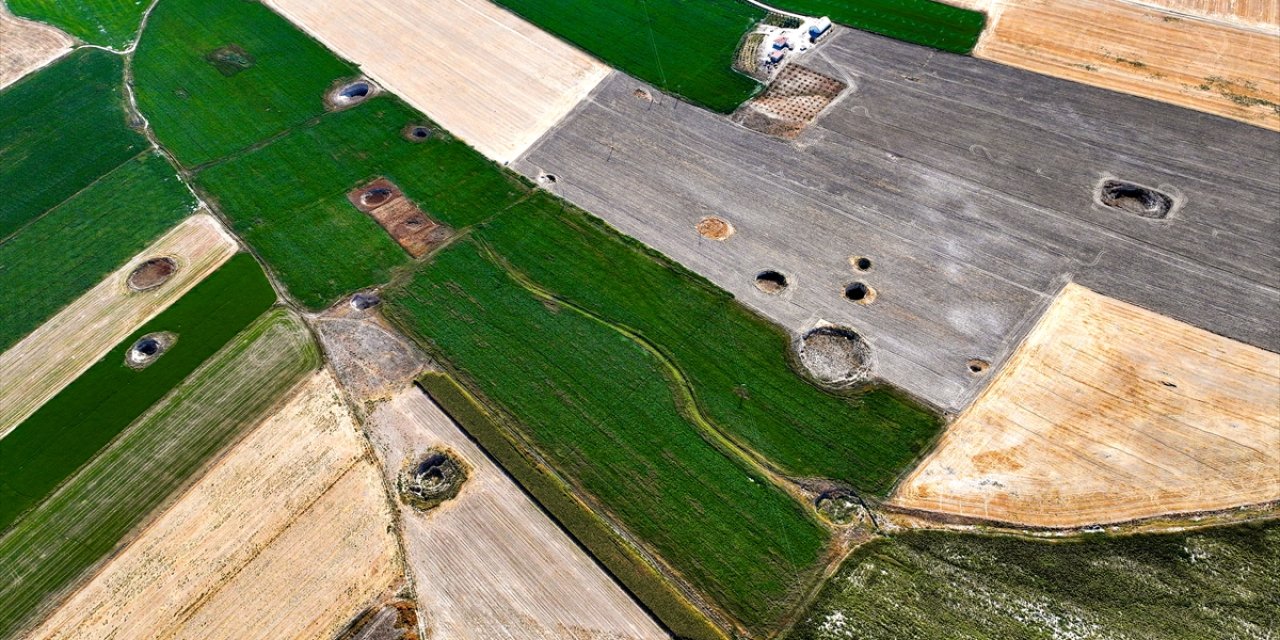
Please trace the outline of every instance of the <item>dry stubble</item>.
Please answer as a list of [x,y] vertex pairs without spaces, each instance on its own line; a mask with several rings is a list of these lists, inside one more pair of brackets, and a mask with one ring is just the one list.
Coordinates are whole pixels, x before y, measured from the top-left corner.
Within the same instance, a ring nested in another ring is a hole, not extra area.
[[71,51],[73,40],[67,35],[52,26],[14,17],[0,1],[0,90],[30,73],[43,67]]

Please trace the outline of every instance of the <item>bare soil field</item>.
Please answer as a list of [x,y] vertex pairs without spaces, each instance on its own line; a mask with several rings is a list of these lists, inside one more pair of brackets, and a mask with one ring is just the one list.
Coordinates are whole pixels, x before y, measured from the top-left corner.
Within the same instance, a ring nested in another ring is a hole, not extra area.
[[321,371],[303,383],[290,401],[229,451],[224,458],[40,627],[31,638],[329,638],[341,631],[352,618],[386,596],[403,578],[389,507],[380,478],[332,375]]
[[351,308],[350,303],[343,303],[315,321],[313,325],[337,377],[359,411],[367,411],[373,402],[391,399],[398,392],[412,385],[414,379],[427,365],[426,356],[399,334],[385,327],[381,319],[368,312],[362,312]]
[[515,159],[583,99],[610,70],[605,65],[485,0],[358,0],[347,2],[304,0],[270,0],[266,3],[339,54],[361,65],[362,71],[492,159],[505,163]]
[[1132,0],[1137,4],[1153,6],[1175,12],[1250,26],[1273,30],[1280,29],[1280,3],[1276,0]]
[[1168,514],[1210,511],[1280,500],[1280,355],[1237,342],[1070,284],[1066,287],[995,380],[944,434],[935,451],[902,482],[890,502],[897,506],[1020,525],[1063,528],[1141,519]]
[[[210,214],[200,213],[187,219],[0,356],[0,438],[6,434],[103,356],[111,348],[167,308],[236,253],[237,243]],[[127,284],[135,270],[158,257],[170,258],[178,267],[167,280],[144,291],[136,291]]]
[[51,26],[13,16],[4,4],[0,1],[0,90],[30,73],[41,68],[71,51],[73,40],[61,31]]
[[786,66],[762,94],[745,103],[735,112],[733,119],[749,128],[787,139],[795,139],[847,88],[847,84],[839,80],[794,63]]
[[[1170,11],[1111,0],[992,0],[988,27],[973,55],[1028,70],[1211,113],[1280,131],[1280,34],[1190,17]],[[1187,4],[1200,3],[1204,0],[1187,0]]]
[[426,513],[401,505],[407,562],[415,580],[421,614],[425,619],[429,639],[611,640],[665,638],[666,634],[600,567],[541,511],[422,391],[411,387],[377,409],[368,423],[370,436],[383,459],[388,482],[395,482],[395,472],[429,448],[447,449],[469,466],[468,477],[457,496]]

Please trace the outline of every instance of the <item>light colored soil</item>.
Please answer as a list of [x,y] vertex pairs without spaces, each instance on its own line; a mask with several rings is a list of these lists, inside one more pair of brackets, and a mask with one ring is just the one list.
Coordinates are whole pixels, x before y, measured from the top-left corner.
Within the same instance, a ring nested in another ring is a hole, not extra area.
[[699,221],[695,226],[696,231],[704,237],[719,241],[723,241],[732,236],[735,230],[731,223],[717,216],[706,216]]
[[1173,12],[1112,0],[992,0],[988,26],[973,55],[1020,68],[1220,115],[1274,130],[1280,130],[1280,34],[1179,15]]
[[29,73],[41,68],[71,51],[73,40],[67,35],[52,26],[14,17],[0,1],[0,89],[12,84]]
[[401,506],[408,565],[414,576],[421,614],[425,619],[428,639],[613,640],[667,638],[660,628],[483,453],[420,391],[411,387],[377,409],[369,421],[370,436],[383,459],[388,481],[415,455],[433,446],[452,450],[470,466],[469,477],[458,496],[425,514]]
[[[314,326],[330,362],[344,388],[357,404],[365,405],[371,402],[390,399],[396,392],[412,386],[414,378],[427,367],[427,358],[414,346],[398,334],[387,329],[371,318],[361,319],[331,315],[316,320]],[[352,311],[352,315],[358,314],[343,301],[337,310],[341,312]]]
[[[160,313],[229,259],[238,250],[235,241],[212,216],[202,213],[188,218],[0,356],[0,438],[5,435],[138,328]],[[165,284],[143,292],[131,291],[126,281],[134,269],[146,261],[157,256],[169,256],[178,263],[178,270]]]
[[331,373],[316,373],[281,410],[262,423],[67,602],[30,637],[35,638],[329,638],[403,581],[389,508],[377,469],[367,456],[354,422]]
[[608,67],[486,0],[269,0],[265,3],[306,30],[330,48],[361,66],[361,71],[494,160],[505,163],[515,159],[564,116],[608,74]]
[[948,428],[934,452],[902,483],[890,502],[903,507],[1038,527],[1075,527],[1140,519],[1169,514],[1217,510],[1280,500],[1280,355],[1237,342],[1069,284],[998,376],[969,410]]
[[1135,4],[1148,5],[1176,12],[1250,26],[1273,30],[1280,29],[1280,0],[1134,0]]

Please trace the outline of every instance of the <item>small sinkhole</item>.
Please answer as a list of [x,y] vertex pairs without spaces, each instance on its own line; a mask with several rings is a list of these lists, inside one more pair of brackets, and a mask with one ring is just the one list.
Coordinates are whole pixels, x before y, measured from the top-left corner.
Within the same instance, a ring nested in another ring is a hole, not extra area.
[[844,293],[844,297],[849,300],[862,304],[869,304],[874,301],[876,294],[875,290],[863,282],[854,282],[845,286]]
[[761,291],[768,294],[777,294],[787,288],[788,284],[788,280],[782,273],[771,270],[767,270],[759,273],[756,277],[755,285]]
[[1163,219],[1168,216],[1174,205],[1173,197],[1157,190],[1130,182],[1118,180],[1106,180],[1100,185],[1098,196],[1101,203],[1109,207],[1150,219]]

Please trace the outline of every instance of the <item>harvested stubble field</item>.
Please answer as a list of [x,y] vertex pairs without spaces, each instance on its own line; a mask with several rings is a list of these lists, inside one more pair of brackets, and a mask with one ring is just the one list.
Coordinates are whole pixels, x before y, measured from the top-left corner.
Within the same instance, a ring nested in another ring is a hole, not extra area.
[[1280,3],[1275,0],[1134,0],[1139,4],[1145,4],[1165,9],[1174,12],[1199,16],[1268,29],[1274,31],[1280,27]]
[[123,67],[119,56],[98,50],[86,49],[74,53],[39,73],[15,84],[0,93],[0,163],[5,169],[0,175],[0,193],[6,194],[0,201],[0,239],[5,239],[26,224],[74,195],[146,148],[146,138],[127,127],[123,106]]
[[387,483],[395,484],[397,473],[428,449],[442,448],[459,457],[467,468],[467,479],[456,497],[424,514],[404,504],[400,507],[407,566],[415,577],[419,605],[429,631],[427,638],[525,639],[529,640],[596,639],[636,640],[666,638],[665,632],[496,465],[422,391],[411,387],[375,410],[366,427],[383,460]]
[[1066,287],[983,395],[948,429],[934,452],[901,484],[892,501],[900,506],[968,517],[1041,527],[1073,527],[1154,517],[1164,514],[1209,511],[1280,500],[1280,355],[1237,342],[1098,294],[1074,284]]
[[608,73],[610,68],[486,0],[362,0],[355,2],[318,2],[314,0],[268,0],[268,4],[338,53],[360,65],[362,71],[492,159],[505,163],[515,159],[575,106]]
[[5,0],[9,7],[15,14],[56,26],[79,39],[92,44],[122,50],[128,47],[137,31],[144,13],[151,2],[140,0],[82,0],[71,2],[60,0]]
[[157,155],[148,152],[122,164],[0,242],[0,351],[8,348],[97,284],[190,214],[196,202],[167,162]]
[[214,456],[260,420],[308,373],[320,365],[320,355],[300,319],[282,310],[268,312],[205,363],[94,458],[0,538],[0,566],[5,567],[6,580],[0,583],[0,637],[7,637],[50,612],[73,587],[77,579],[116,548],[120,540]]
[[[131,335],[0,440],[0,531],[8,529],[22,513],[40,503],[49,493],[206,360],[276,301],[275,294],[257,263],[247,254],[238,254],[175,303]],[[160,331],[177,333],[178,342],[145,369],[137,370],[126,366],[125,354],[142,335]]]
[[763,629],[775,623],[814,581],[828,536],[805,509],[751,467],[716,446],[686,418],[661,362],[643,347],[616,330],[574,310],[541,300],[489,259],[472,240],[453,244],[417,273],[411,282],[389,294],[391,318],[425,340],[428,348],[459,369],[495,405],[518,417],[519,432],[560,471],[695,586],[751,629]]
[[391,592],[403,579],[389,504],[379,475],[331,373],[318,372],[302,384],[290,401],[237,444],[205,475],[39,627],[30,638],[332,638],[352,618]]
[[[212,216],[202,213],[187,219],[12,347],[0,355],[0,438],[107,353],[111,348],[165,309],[228,260],[237,250],[237,245]],[[139,265],[156,256],[168,257],[177,263],[178,269],[167,282],[154,289],[143,292],[132,291],[127,284],[130,275]]]
[[1099,537],[1057,542],[936,532],[913,532],[875,541],[856,550],[827,585],[805,619],[787,636],[791,640],[931,640],[939,638],[1101,638],[1124,640],[1266,639],[1273,636],[1280,604],[1280,527],[1274,522],[1175,534]]
[[31,72],[70,52],[73,41],[65,34],[50,26],[14,17],[2,3],[0,3],[0,90]]
[[975,48],[986,22],[984,13],[930,0],[874,0],[870,2],[849,0],[772,0],[767,4],[803,15],[828,17],[835,22],[904,41],[955,53],[967,54]]
[[1086,84],[1162,101],[1246,122],[1273,130],[1280,130],[1280,34],[1195,18],[1117,0],[996,0],[992,6],[992,23],[973,55],[977,57]]
[[[235,0],[166,0],[157,5],[140,40],[133,64],[138,106],[146,114],[161,142],[186,166],[196,166],[225,157],[313,119],[325,112],[324,95],[336,79],[355,76],[358,70],[338,58],[258,2]],[[228,76],[208,59],[212,53],[227,46],[237,46],[249,55],[239,71]]]

